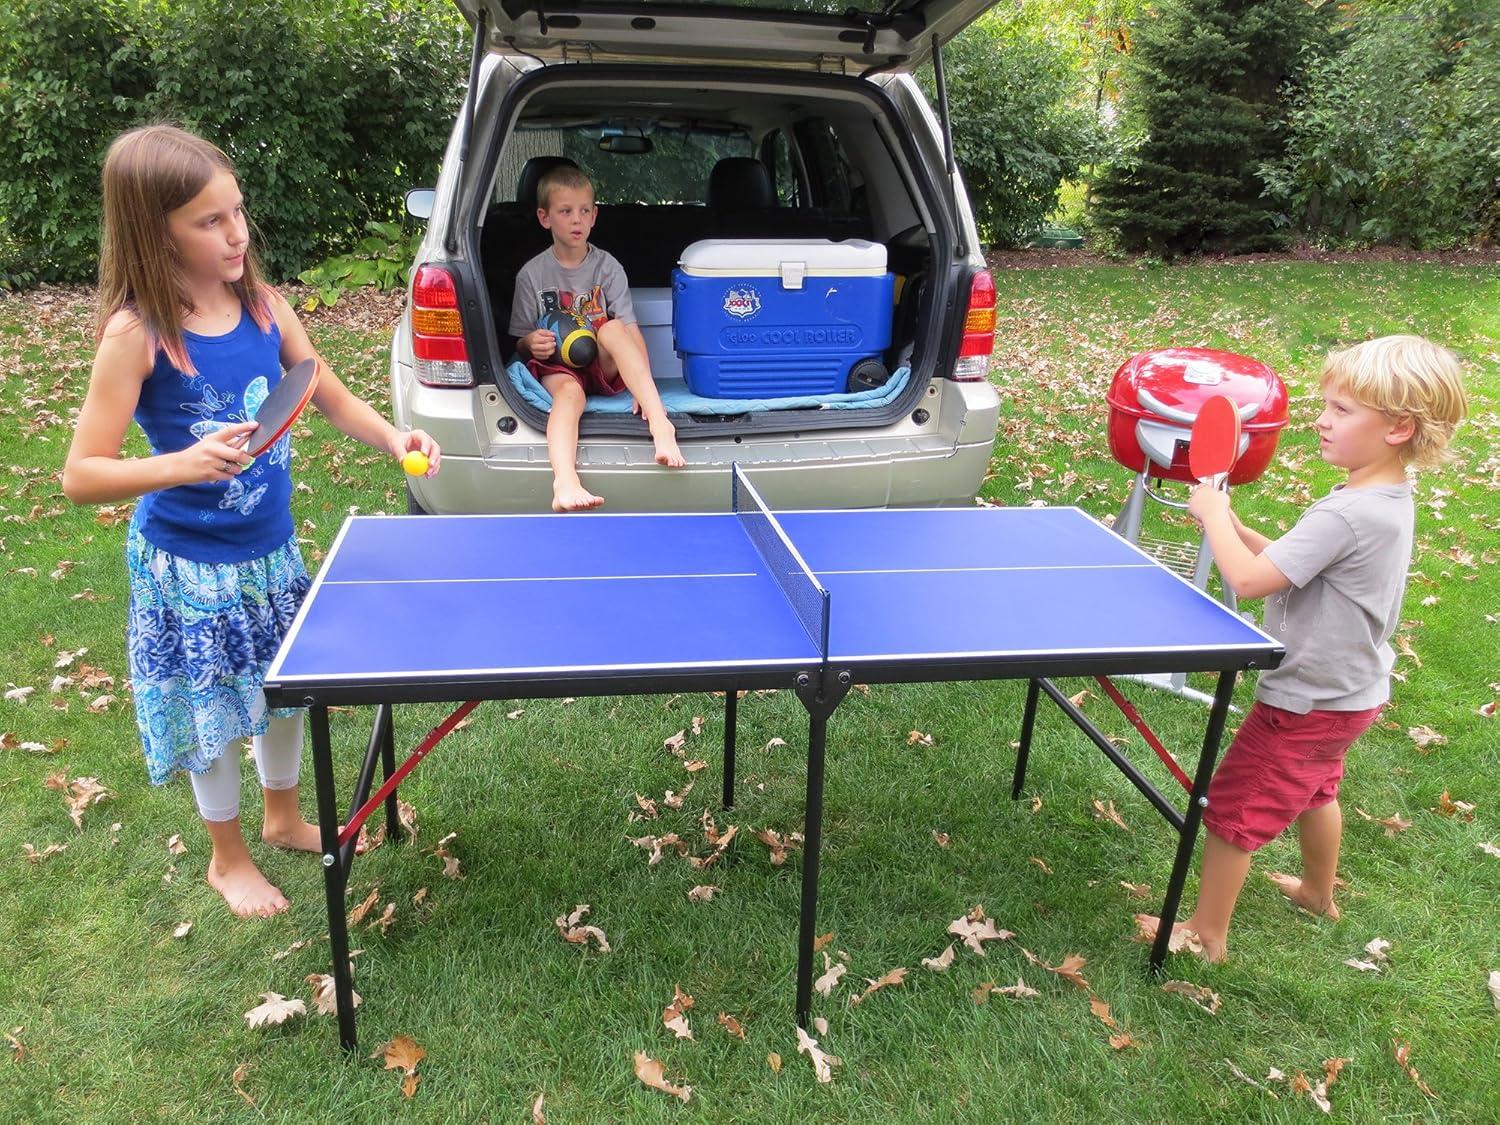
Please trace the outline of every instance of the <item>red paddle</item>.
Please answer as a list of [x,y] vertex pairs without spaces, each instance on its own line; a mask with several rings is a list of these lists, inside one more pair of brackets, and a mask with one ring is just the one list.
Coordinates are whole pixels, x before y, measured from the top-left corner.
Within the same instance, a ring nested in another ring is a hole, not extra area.
[[257,412],[255,420],[258,425],[245,442],[244,449],[252,456],[258,456],[283,436],[311,399],[317,383],[322,364],[315,358],[308,358],[298,363],[286,372],[270,392]]
[[1217,395],[1207,400],[1201,408],[1192,428],[1188,450],[1190,471],[1201,481],[1222,489],[1240,453],[1241,421],[1237,406],[1232,399],[1224,395]]

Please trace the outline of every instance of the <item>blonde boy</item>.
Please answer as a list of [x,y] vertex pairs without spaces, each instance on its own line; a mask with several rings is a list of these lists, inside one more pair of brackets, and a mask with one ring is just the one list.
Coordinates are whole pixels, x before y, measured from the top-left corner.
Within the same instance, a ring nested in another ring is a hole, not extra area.
[[[651,374],[646,345],[635,319],[626,273],[613,256],[588,242],[597,214],[592,183],[578,168],[564,166],[547,173],[539,183],[537,219],[552,234],[552,245],[526,263],[518,273],[510,320],[510,333],[517,337],[517,353],[552,397],[546,437],[554,478],[552,507],[559,512],[599,507],[604,500],[585,489],[576,468],[578,432],[587,394],[614,394],[629,390],[653,437],[656,463],[676,468],[685,464]],[[598,357],[581,368],[572,368],[555,358],[556,340],[551,330],[537,326],[544,312],[571,312],[587,320],[598,338]]]
[[1286,645],[1287,657],[1277,669],[1260,674],[1255,702],[1210,784],[1203,822],[1207,830],[1197,908],[1178,928],[1197,934],[1206,961],[1224,960],[1230,921],[1254,852],[1296,822],[1302,859],[1301,877],[1273,872],[1269,877],[1292,902],[1314,914],[1338,918],[1333,891],[1343,825],[1337,795],[1348,747],[1375,721],[1387,699],[1394,654],[1388,642],[1398,623],[1412,548],[1414,509],[1408,467],[1436,467],[1449,458],[1447,447],[1467,408],[1459,366],[1452,353],[1417,336],[1388,336],[1333,353],[1326,359],[1321,378],[1324,406],[1315,423],[1323,460],[1346,471],[1346,480],[1306,510],[1293,529],[1276,541],[1245,527],[1233,513],[1227,493],[1202,485],[1193,492],[1189,510],[1203,525],[1224,581],[1242,598],[1267,598],[1264,627]]

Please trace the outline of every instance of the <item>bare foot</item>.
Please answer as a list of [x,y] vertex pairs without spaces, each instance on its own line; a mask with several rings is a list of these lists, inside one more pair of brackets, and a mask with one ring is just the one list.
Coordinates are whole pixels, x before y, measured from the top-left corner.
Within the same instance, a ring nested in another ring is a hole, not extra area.
[[1271,872],[1267,876],[1290,901],[1301,909],[1315,916],[1325,916],[1332,920],[1337,920],[1341,914],[1333,901],[1332,895],[1321,896],[1305,888],[1300,878],[1279,872]]
[[604,499],[589,492],[580,484],[556,482],[554,486],[554,495],[552,505],[553,511],[562,512],[586,510],[598,507],[604,503]]
[[682,467],[686,464],[675,437],[675,428],[664,418],[649,423],[655,447],[655,459],[658,464],[667,467]]
[[217,858],[211,859],[206,876],[207,882],[219,892],[233,913],[240,917],[270,917],[288,910],[290,904],[278,889],[270,883],[255,865],[247,859],[222,863]]
[[322,851],[320,830],[318,826],[299,820],[291,824],[284,826],[267,823],[263,826],[262,841],[274,847],[301,851],[318,852]]

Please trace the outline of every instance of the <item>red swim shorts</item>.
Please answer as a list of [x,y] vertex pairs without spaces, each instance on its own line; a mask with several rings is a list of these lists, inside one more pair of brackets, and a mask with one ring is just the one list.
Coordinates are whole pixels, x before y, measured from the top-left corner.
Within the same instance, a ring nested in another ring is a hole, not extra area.
[[1382,707],[1359,711],[1314,710],[1301,715],[1256,701],[1209,784],[1203,823],[1213,834],[1246,851],[1255,851],[1279,835],[1304,812],[1326,805],[1336,798],[1348,749],[1379,715]]

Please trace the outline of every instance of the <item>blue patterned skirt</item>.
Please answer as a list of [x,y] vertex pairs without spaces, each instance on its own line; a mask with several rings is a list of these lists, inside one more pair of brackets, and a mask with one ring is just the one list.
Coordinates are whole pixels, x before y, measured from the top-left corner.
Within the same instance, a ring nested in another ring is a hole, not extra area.
[[126,551],[130,583],[130,607],[126,633],[128,662],[137,720],[151,783],[163,784],[179,769],[205,772],[236,739],[265,733],[269,717],[295,714],[295,709],[268,710],[261,689],[266,671],[311,584],[294,537],[265,557],[238,564],[200,563],[177,557],[150,544],[132,523],[127,536]]

